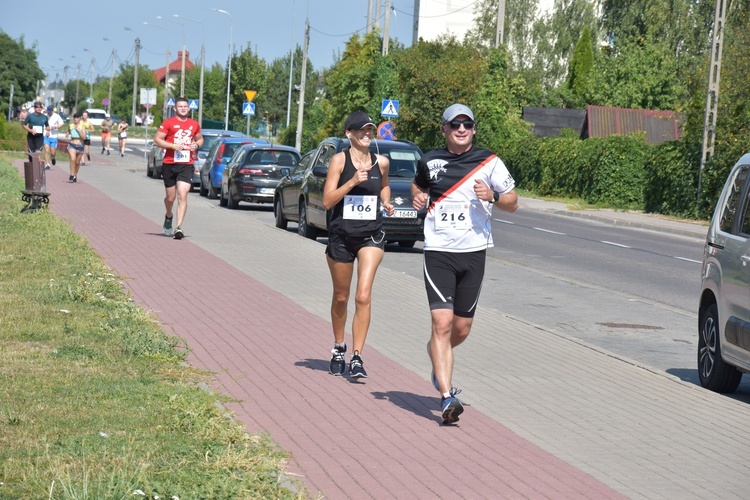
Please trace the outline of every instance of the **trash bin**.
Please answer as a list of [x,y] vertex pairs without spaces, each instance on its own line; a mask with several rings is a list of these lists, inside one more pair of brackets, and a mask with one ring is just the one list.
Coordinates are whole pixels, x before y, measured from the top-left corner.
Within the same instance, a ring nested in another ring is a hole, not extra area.
[[47,192],[46,183],[46,173],[41,160],[41,152],[36,152],[32,153],[28,153],[29,161],[24,163],[25,188],[22,192],[22,198],[28,205],[21,210],[22,213],[35,211],[43,207],[41,205],[48,205],[50,193]]

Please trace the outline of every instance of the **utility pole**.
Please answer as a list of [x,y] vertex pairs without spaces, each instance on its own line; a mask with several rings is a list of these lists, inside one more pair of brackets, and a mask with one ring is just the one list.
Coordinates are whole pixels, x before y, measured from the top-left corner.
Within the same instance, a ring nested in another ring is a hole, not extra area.
[[132,107],[131,124],[134,128],[136,125],[136,120],[135,122],[137,107],[136,108],[137,101],[138,79],[139,62],[140,40],[138,37],[135,40],[134,78],[133,94]]
[[302,134],[303,122],[304,106],[306,79],[306,69],[309,40],[309,19],[306,19],[303,49],[303,54],[301,72],[300,94],[299,101],[295,146],[298,151],[301,151],[302,143]]
[[702,176],[704,168],[709,159],[713,156],[715,139],[715,127],[717,115],[717,106],[718,102],[724,26],[725,26],[727,0],[716,0],[715,14],[709,63],[708,87],[705,114],[701,157],[699,170],[697,200],[699,203],[702,190]]
[[185,76],[186,54],[186,46],[187,45],[183,44],[182,51],[182,57],[181,80],[181,90],[180,97],[184,97],[185,95]]
[[14,90],[14,84],[11,83],[10,86],[9,106],[8,113],[8,119],[9,121],[12,117],[13,104]]
[[168,46],[166,52],[165,80],[164,95],[163,120],[167,119],[167,116],[169,109],[166,105],[169,93],[170,71],[170,51]]
[[111,110],[112,92],[113,84],[114,68],[114,64],[116,56],[116,50],[114,47],[112,51],[111,62],[111,72],[109,86],[107,111],[109,114]]
[[504,43],[504,29],[505,7],[505,0],[499,0],[498,5],[497,23],[496,27],[495,48],[498,48],[500,44]]
[[94,59],[93,56],[90,65],[90,90],[89,97],[93,99],[93,93],[94,73]]
[[77,110],[77,106],[79,102],[79,97],[80,77],[79,78],[80,70],[80,63],[78,63],[76,71],[76,99],[75,103],[74,110]]
[[201,49],[201,69],[199,91],[199,112],[198,121],[202,127],[203,106],[204,84],[205,53],[205,46],[202,42]]
[[389,30],[390,20],[391,0],[385,0],[385,8],[384,31],[383,42],[382,55],[387,57],[389,49]]
[[371,33],[373,29],[372,24],[372,18],[373,0],[368,0],[367,21],[366,30],[366,34],[367,34]]

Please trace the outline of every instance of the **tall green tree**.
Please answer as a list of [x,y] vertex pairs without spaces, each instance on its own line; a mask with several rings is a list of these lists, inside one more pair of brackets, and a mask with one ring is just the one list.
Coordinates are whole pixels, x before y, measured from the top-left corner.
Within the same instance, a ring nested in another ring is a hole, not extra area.
[[242,115],[242,103],[246,102],[245,90],[254,90],[258,93],[254,101],[256,105],[256,115],[251,122],[251,128],[266,116],[268,110],[266,109],[268,77],[266,62],[255,53],[249,46],[238,55],[233,56],[231,61],[232,67],[230,99],[229,110],[229,122],[234,125],[236,130],[244,130],[246,126],[246,117]]
[[33,100],[36,96],[37,82],[45,78],[45,74],[38,65],[36,44],[27,47],[23,36],[16,41],[0,29],[0,108],[7,117],[11,83],[14,87],[14,106]]
[[486,70],[486,60],[482,55],[483,51],[474,46],[459,43],[454,37],[448,37],[435,41],[420,41],[409,49],[397,54],[395,59],[400,83],[400,104],[399,117],[396,121],[397,134],[398,138],[414,141],[426,150],[445,144],[439,129],[442,112],[450,105],[457,102],[474,105],[479,88],[478,82],[483,82]]
[[320,131],[322,135],[339,135],[343,133],[343,126],[346,116],[354,111],[362,110],[368,112],[372,116],[379,114],[380,108],[373,105],[376,100],[375,87],[381,54],[382,46],[377,30],[362,37],[357,34],[353,35],[346,44],[342,57],[327,74],[325,80],[326,90],[325,99],[331,105],[323,108],[330,113],[325,120],[324,129]]
[[[132,110],[134,91],[134,87],[135,65],[124,63],[121,64],[113,82],[113,94],[111,106],[111,112],[117,115],[121,118],[132,124]],[[145,108],[140,103],[140,88],[157,88],[158,84],[151,69],[145,65],[138,65],[138,81],[135,88],[136,108],[136,115],[145,112]],[[85,102],[82,104],[85,109]]]
[[[225,69],[220,63],[214,63],[210,68],[204,68],[203,111],[202,115],[204,119],[223,121],[225,117],[226,101],[226,92],[227,86]],[[189,70],[186,74],[186,94],[190,96],[199,96],[200,92],[200,66]]]
[[585,94],[588,92],[590,76],[594,63],[594,57],[591,34],[587,26],[584,26],[582,34],[577,44],[570,64],[567,88],[571,91],[573,99],[576,101],[572,107],[585,107]]
[[[299,88],[301,78],[303,49],[298,45],[294,53],[294,63],[292,67],[292,75],[291,82],[292,86],[291,103],[289,102],[290,64],[291,51],[284,57],[276,59],[268,66],[268,77],[269,81],[265,105],[273,121],[273,128],[279,131],[287,126],[287,115],[289,119],[289,126],[296,124],[298,115],[300,93]],[[316,98],[316,90],[319,84],[318,75],[309,59],[306,64],[305,115],[309,110]],[[290,145],[294,145],[293,139]]]

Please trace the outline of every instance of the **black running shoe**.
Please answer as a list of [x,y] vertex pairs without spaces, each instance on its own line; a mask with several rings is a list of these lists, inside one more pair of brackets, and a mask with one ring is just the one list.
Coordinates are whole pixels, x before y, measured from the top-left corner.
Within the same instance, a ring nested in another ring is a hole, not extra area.
[[464,410],[463,405],[460,400],[456,397],[457,391],[452,390],[448,398],[442,397],[441,402],[443,424],[451,424],[459,421],[459,416]]
[[51,162],[53,166],[56,165],[56,161],[55,157],[52,157]]
[[74,176],[70,175],[69,178],[69,182],[72,182],[70,183],[74,182]]
[[110,150],[107,150],[107,154],[109,157],[110,153]]
[[329,367],[329,372],[335,376],[339,376],[344,374],[346,366],[345,356],[346,350],[346,344],[341,348],[336,348],[332,349],[332,356]]
[[353,378],[367,378],[367,374],[363,366],[362,360],[359,354],[353,354],[350,363],[350,376]]
[[91,157],[89,153],[86,153],[86,154],[88,161],[91,161]]
[[101,154],[103,155],[105,153],[105,149],[103,148],[102,147]]
[[72,182],[75,183],[77,182],[77,177],[74,176],[72,179]]
[[45,170],[50,170],[51,168],[52,167],[48,164],[45,165]]
[[173,234],[174,239],[180,240],[181,239],[184,237],[184,234],[180,227],[177,227],[174,232],[174,236]]

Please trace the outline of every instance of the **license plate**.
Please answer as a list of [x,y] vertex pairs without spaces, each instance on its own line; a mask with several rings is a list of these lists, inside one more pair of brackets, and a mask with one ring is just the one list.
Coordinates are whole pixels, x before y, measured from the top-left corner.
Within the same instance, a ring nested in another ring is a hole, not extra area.
[[273,194],[275,190],[274,188],[260,188],[260,193],[263,194]]
[[415,210],[396,210],[393,215],[389,216],[391,218],[407,218],[412,219],[417,218],[417,211]]

